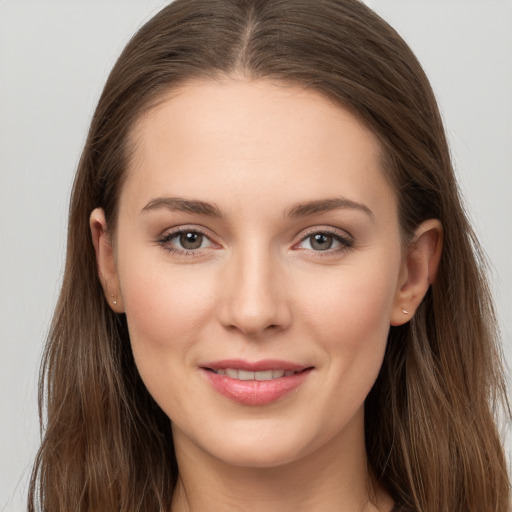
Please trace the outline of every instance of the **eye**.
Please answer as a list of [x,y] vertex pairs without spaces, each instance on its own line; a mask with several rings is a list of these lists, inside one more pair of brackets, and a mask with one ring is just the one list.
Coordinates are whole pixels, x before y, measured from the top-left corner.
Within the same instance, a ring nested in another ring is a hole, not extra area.
[[193,232],[186,232],[179,235],[175,236],[181,247],[188,250],[193,250],[198,249],[202,247],[203,243],[206,239],[201,233]]
[[327,231],[319,231],[308,234],[298,245],[297,248],[320,252],[335,252],[349,248],[353,246],[353,240],[347,236]]
[[310,247],[314,250],[321,251],[331,249],[333,245],[336,241],[333,236],[328,234],[322,233],[316,233],[318,234],[311,235],[306,239],[309,243]]
[[168,251],[186,255],[215,245],[204,233],[194,229],[185,229],[181,228],[166,234],[160,239],[158,241],[160,245],[164,246]]

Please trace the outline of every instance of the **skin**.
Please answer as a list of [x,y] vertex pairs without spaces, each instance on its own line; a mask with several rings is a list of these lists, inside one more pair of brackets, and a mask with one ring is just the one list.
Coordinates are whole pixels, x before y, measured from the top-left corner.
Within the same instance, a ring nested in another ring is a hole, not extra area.
[[[368,473],[364,440],[364,400],[375,381],[383,359],[389,327],[409,321],[435,275],[441,248],[441,226],[434,219],[421,224],[412,243],[405,251],[398,222],[396,197],[380,167],[380,146],[375,136],[347,111],[317,93],[292,86],[237,78],[185,84],[139,120],[133,131],[135,150],[121,195],[114,241],[109,239],[102,209],[91,212],[91,230],[106,296],[115,312],[126,314],[136,364],[149,391],[171,420],[180,474],[172,511],[219,510],[339,511],[390,510],[393,502]],[[269,404],[254,406],[237,403],[214,390],[201,368],[206,362],[232,358],[248,360],[279,359],[313,368],[299,388]],[[208,202],[218,215],[181,210],[163,197]],[[289,215],[300,204],[344,198],[340,207]],[[204,234],[199,249],[183,250],[176,228]],[[320,251],[311,235],[326,234]]]

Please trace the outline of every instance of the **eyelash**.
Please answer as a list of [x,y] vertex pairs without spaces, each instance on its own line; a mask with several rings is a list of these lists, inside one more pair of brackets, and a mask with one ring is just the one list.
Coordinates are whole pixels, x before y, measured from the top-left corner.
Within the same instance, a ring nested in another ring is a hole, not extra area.
[[166,250],[170,253],[185,256],[195,256],[199,255],[199,249],[193,250],[181,249],[174,245],[169,243],[171,240],[178,237],[182,234],[186,234],[191,233],[198,234],[202,236],[209,241],[212,245],[216,245],[206,233],[196,227],[190,228],[186,227],[177,228],[172,231],[167,233],[163,236],[157,240],[158,244],[162,246]]
[[338,231],[326,228],[325,229],[314,228],[306,232],[306,233],[297,244],[293,245],[296,247],[316,235],[325,235],[331,237],[341,245],[335,248],[330,248],[322,251],[309,250],[314,253],[315,257],[327,257],[347,251],[354,247],[354,239],[348,234],[342,234]]
[[[322,257],[331,256],[351,249],[354,245],[354,241],[352,237],[348,235],[342,235],[338,232],[330,229],[320,229],[316,228],[306,233],[297,244],[294,245],[294,248],[303,243],[307,240],[316,235],[325,235],[332,238],[341,245],[336,248],[316,251],[312,249],[306,249],[314,253],[316,257]],[[198,256],[201,248],[190,250],[178,248],[175,244],[170,244],[171,240],[178,237],[182,234],[191,233],[200,235],[209,241],[212,246],[218,245],[210,239],[212,238],[198,227],[190,228],[186,227],[177,228],[158,239],[157,243],[170,253],[189,257]],[[295,250],[301,250],[299,247]]]

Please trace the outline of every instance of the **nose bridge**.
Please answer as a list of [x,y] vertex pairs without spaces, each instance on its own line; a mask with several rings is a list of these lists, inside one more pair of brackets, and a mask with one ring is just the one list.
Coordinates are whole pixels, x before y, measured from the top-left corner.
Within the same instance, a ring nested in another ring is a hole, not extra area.
[[222,320],[225,326],[234,327],[247,335],[255,335],[269,329],[285,328],[290,320],[290,315],[286,295],[286,291],[283,284],[281,264],[278,257],[267,244],[263,244],[254,239],[233,251],[224,275],[224,282],[220,284],[224,289],[224,299]]

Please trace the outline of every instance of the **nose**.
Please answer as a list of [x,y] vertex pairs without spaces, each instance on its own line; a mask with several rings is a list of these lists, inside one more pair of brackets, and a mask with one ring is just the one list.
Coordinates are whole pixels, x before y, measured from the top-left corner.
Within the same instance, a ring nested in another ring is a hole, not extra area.
[[255,337],[265,333],[281,331],[289,327],[291,320],[290,304],[286,292],[286,273],[277,257],[272,256],[271,251],[253,247],[234,254],[224,269],[220,285],[222,298],[219,309],[220,322],[228,329],[236,330],[248,336]]

